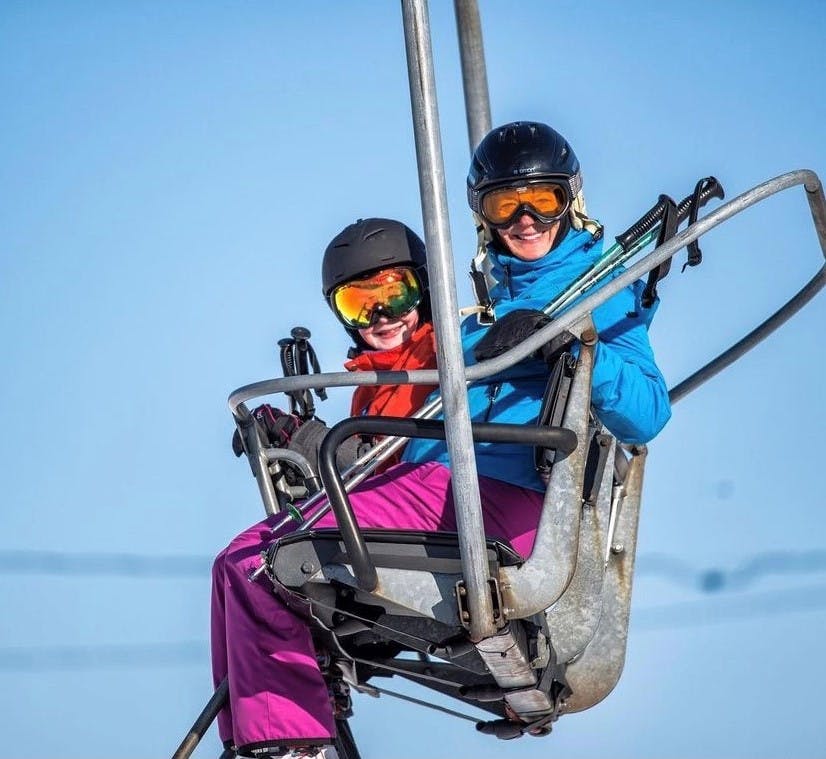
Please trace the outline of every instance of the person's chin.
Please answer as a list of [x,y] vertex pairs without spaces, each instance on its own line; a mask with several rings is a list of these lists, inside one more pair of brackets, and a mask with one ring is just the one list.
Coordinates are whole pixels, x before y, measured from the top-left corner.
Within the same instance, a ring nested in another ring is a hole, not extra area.
[[545,241],[520,245],[514,250],[514,255],[526,261],[533,261],[543,257],[548,252],[549,246],[543,242]]
[[523,235],[513,235],[509,241],[511,250],[514,255],[527,261],[535,260],[542,257],[547,253],[551,246],[551,237],[547,230],[542,232]]

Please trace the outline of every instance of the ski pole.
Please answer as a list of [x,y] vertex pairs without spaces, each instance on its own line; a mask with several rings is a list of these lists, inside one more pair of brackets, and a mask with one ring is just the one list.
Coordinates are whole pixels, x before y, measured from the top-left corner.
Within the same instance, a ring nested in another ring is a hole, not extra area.
[[172,755],[172,759],[188,759],[195,749],[227,700],[228,696],[228,681],[225,677],[220,683],[178,748]]
[[[290,337],[279,340],[280,358],[283,372],[285,377],[308,375],[312,372],[320,374],[320,366],[314,350],[309,341],[311,334],[306,327],[297,326],[291,329]],[[315,409],[310,389],[290,391],[286,393],[290,399],[290,412],[300,416],[305,421],[312,418],[315,414]],[[315,389],[316,396],[322,400],[326,400],[327,394],[324,388]]]
[[[624,232],[615,238],[616,242],[606,251],[595,264],[553,300],[542,309],[546,314],[551,315],[559,310],[581,295],[609,273],[632,258],[659,235],[661,222],[666,208],[666,201],[661,199],[647,212]],[[723,188],[715,177],[706,177],[698,183],[699,190],[685,197],[677,206],[677,222],[680,223],[703,206],[712,198],[722,199],[724,195]]]

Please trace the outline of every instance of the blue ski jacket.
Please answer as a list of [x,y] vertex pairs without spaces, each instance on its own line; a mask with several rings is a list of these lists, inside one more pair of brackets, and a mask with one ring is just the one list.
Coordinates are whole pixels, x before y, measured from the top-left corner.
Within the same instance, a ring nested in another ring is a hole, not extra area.
[[[637,282],[598,306],[592,315],[600,339],[596,346],[591,405],[600,421],[623,443],[648,443],[663,427],[671,415],[666,383],[655,362],[648,336],[648,325],[657,305],[644,310],[640,302],[643,283]],[[570,230],[562,242],[547,255],[537,261],[527,262],[488,246],[488,254],[495,283],[490,290],[497,319],[516,309],[541,309],[595,262],[602,253],[602,244],[587,231]],[[528,358],[505,371],[472,384],[467,390],[471,420],[531,425],[536,423],[549,373],[547,365],[535,358]],[[535,468],[533,449],[529,446],[476,443],[477,474],[540,491],[546,489]],[[413,462],[437,461],[449,464],[445,442],[416,439],[408,443],[402,460]],[[471,315],[460,326],[465,365],[476,364],[473,350],[487,330]]]

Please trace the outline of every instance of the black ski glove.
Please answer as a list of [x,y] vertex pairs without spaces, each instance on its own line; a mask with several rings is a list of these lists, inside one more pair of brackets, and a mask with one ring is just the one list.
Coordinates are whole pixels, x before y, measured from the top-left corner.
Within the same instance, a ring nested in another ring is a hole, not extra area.
[[[495,357],[514,347],[551,322],[550,316],[539,310],[527,309],[518,309],[507,314],[492,325],[474,349],[474,356],[478,362]],[[567,329],[539,348],[535,355],[550,364],[553,364],[561,351],[571,345],[576,339]]]
[[[266,443],[274,447],[287,447],[293,435],[303,423],[298,416],[284,412],[267,404],[263,404],[252,411],[253,416],[261,426]],[[232,437],[232,449],[236,456],[240,457],[244,452],[240,431],[236,428]]]

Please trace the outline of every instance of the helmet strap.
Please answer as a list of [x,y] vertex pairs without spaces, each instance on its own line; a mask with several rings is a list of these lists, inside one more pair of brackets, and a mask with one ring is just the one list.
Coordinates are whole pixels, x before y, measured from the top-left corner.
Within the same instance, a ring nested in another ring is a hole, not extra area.
[[570,206],[569,216],[571,225],[576,231],[586,230],[597,240],[602,237],[603,227],[599,222],[589,217],[586,209],[584,195],[581,189],[576,195]]
[[477,307],[471,310],[477,312],[477,320],[480,325],[491,325],[495,320],[492,300],[490,296],[490,288],[494,283],[492,279],[490,262],[488,258],[487,246],[492,240],[491,230],[479,214],[472,213],[477,233],[477,251],[471,262],[470,275],[475,298],[477,302]]

